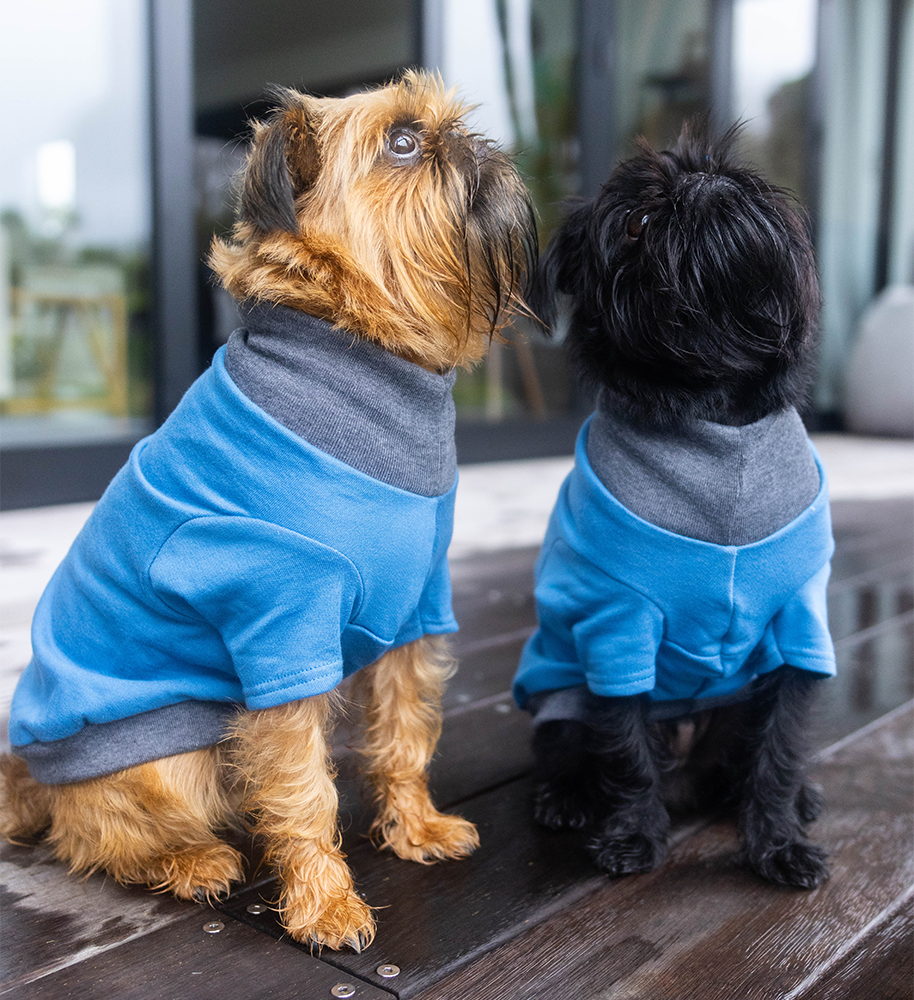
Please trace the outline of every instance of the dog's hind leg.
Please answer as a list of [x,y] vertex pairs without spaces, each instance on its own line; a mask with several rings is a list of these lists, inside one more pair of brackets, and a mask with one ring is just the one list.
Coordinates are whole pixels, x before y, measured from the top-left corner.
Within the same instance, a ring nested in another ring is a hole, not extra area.
[[280,910],[283,925],[294,939],[338,949],[348,946],[357,951],[371,942],[376,928],[369,907],[356,893],[341,847],[337,821],[338,799],[328,741],[332,720],[333,697],[320,695],[272,708],[242,713],[234,725],[236,762],[246,784],[244,805],[254,820],[254,832],[264,840],[266,860],[276,868],[281,882]]
[[658,735],[647,725],[646,706],[641,696],[624,697],[595,697],[593,745],[595,800],[598,804],[597,834],[590,843],[590,850],[598,867],[613,877],[651,871],[666,855],[670,818],[662,799],[661,775],[667,752]]
[[757,682],[750,709],[746,772],[740,809],[740,828],[745,842],[741,859],[762,877],[776,883],[811,889],[827,878],[826,852],[806,839],[802,828],[815,818],[821,806],[818,792],[805,779],[806,752],[805,738],[811,700],[818,682],[814,674],[785,665]]
[[27,765],[23,759],[11,754],[3,754],[0,758],[0,835],[14,844],[32,841],[51,825],[53,792],[50,786],[43,785],[32,778]]
[[[18,788],[21,796],[27,787],[37,806],[32,816],[36,825],[41,817],[49,828],[47,839],[57,857],[66,862],[74,873],[104,870],[122,884],[143,884],[194,901],[227,893],[230,883],[243,877],[240,854],[215,836],[214,830],[230,822],[229,807],[220,782],[219,748],[211,747],[132,767],[106,776],[60,785],[42,785],[29,778],[26,763],[4,764],[8,801],[10,784]],[[9,838],[14,831],[7,824],[4,832]]]
[[468,856],[479,844],[475,826],[460,817],[440,813],[429,799],[427,770],[441,732],[441,698],[445,682],[454,670],[443,637],[427,636],[391,651],[356,675],[352,697],[364,707],[366,726],[363,749],[380,809],[371,829],[378,841],[404,859],[424,862]]

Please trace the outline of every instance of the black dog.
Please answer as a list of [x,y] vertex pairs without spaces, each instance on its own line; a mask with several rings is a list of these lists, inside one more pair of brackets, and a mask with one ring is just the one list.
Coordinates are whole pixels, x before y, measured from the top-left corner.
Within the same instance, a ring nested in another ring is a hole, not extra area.
[[807,841],[804,829],[820,813],[820,798],[804,774],[809,707],[819,679],[834,673],[834,654],[825,619],[825,587],[833,548],[824,475],[797,413],[809,383],[819,303],[815,264],[802,215],[788,195],[736,163],[731,152],[737,128],[715,142],[699,127],[687,127],[674,150],[657,153],[642,142],[637,155],[618,166],[593,203],[577,202],[544,254],[534,306],[548,323],[555,319],[559,294],[567,297],[567,342],[581,377],[598,390],[598,408],[579,436],[575,468],[562,488],[537,567],[539,630],[526,647],[514,686],[518,701],[533,712],[538,766],[535,818],[550,828],[593,828],[591,847],[597,866],[614,876],[651,870],[665,855],[670,808],[728,803],[738,806],[745,864],[770,881],[811,889],[827,876],[825,851]]

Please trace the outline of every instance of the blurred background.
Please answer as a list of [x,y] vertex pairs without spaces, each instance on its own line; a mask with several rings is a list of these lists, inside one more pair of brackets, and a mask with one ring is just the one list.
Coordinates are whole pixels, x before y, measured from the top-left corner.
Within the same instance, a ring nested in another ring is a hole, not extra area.
[[[4,6],[0,36],[0,87],[6,96],[0,168],[0,504],[9,509],[96,499],[137,440],[161,422],[238,322],[232,302],[212,284],[204,260],[211,237],[231,226],[234,177],[245,155],[248,120],[264,112],[264,84],[278,83],[330,96],[386,81],[406,66],[430,66],[478,106],[474,123],[515,154],[536,202],[544,243],[568,194],[592,195],[639,134],[662,146],[674,143],[684,117],[707,112],[718,126],[743,119],[743,153],[776,182],[793,190],[809,210],[819,259],[825,302],[819,375],[806,420],[812,430],[903,436],[914,435],[914,19],[910,0],[262,0],[34,0]],[[475,372],[460,374],[456,388],[460,463],[567,454],[589,404],[570,379],[558,336],[550,342],[520,323]]]

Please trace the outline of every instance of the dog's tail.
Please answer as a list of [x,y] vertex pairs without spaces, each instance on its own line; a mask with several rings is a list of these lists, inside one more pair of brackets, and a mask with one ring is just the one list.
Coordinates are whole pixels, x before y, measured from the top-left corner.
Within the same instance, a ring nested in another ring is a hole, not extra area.
[[29,843],[50,826],[52,793],[49,787],[41,784],[33,779],[24,760],[11,754],[3,754],[0,758],[0,836],[13,843]]

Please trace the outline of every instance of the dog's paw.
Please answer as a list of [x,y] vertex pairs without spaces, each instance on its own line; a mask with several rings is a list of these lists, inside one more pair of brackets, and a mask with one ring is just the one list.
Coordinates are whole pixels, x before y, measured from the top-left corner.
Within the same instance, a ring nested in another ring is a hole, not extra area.
[[154,889],[171,892],[179,898],[199,902],[210,901],[228,894],[232,883],[244,879],[243,859],[239,852],[227,844],[219,842],[186,849],[163,857],[157,862],[148,879]]
[[399,858],[427,864],[446,859],[459,859],[469,856],[479,845],[479,837],[475,826],[461,817],[439,813],[434,809],[412,814],[404,813],[376,824],[373,834],[382,846],[390,848]]
[[653,838],[639,832],[605,834],[593,839],[588,847],[599,870],[613,877],[650,872],[664,859],[667,850],[665,840]]
[[593,821],[588,793],[573,783],[563,785],[556,781],[543,781],[536,785],[534,791],[534,818],[539,825],[554,831],[583,829]]
[[747,853],[742,854],[742,861],[764,879],[772,883],[810,890],[815,888],[828,878],[827,853],[816,845],[801,841],[795,841],[782,844],[751,855]]
[[374,937],[376,928],[370,907],[353,891],[349,890],[343,894],[329,898],[316,900],[313,893],[307,892],[300,895],[293,891],[286,891],[281,908],[281,921],[284,929],[297,941],[337,950],[348,948],[358,952],[369,946]]
[[801,823],[805,826],[815,822],[821,814],[824,807],[824,802],[819,787],[809,783],[803,783],[798,790],[795,805],[797,815]]

